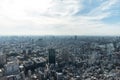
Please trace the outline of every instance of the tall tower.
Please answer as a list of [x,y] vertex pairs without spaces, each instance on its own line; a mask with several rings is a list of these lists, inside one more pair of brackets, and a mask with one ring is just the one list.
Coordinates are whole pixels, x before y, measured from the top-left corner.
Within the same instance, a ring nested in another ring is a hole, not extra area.
[[48,50],[49,54],[48,59],[49,57],[49,63],[51,64],[55,64],[55,57],[56,57],[55,53],[55,49],[50,49]]

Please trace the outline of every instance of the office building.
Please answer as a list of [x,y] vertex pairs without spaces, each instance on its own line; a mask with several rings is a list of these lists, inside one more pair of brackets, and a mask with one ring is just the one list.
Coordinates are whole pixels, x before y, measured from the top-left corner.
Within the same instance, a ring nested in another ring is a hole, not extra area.
[[49,57],[49,63],[51,64],[55,64],[55,50],[54,49],[50,49],[48,50],[49,54],[48,59]]

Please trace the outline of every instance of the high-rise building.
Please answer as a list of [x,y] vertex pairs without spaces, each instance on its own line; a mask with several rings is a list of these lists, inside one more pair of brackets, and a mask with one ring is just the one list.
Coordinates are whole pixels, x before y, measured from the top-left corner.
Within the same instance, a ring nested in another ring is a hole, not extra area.
[[63,74],[61,73],[56,73],[57,79],[58,80],[63,80]]
[[6,62],[6,55],[2,53],[0,53],[0,66],[4,65]]
[[51,64],[55,64],[55,49],[50,49],[48,50],[49,54],[48,59],[49,57],[49,63]]

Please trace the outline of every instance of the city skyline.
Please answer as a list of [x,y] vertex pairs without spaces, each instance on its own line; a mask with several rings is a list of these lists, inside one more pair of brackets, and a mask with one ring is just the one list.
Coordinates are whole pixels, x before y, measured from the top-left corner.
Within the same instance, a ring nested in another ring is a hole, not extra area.
[[91,0],[85,1],[87,0],[0,0],[0,35],[120,35],[120,31],[119,33],[120,27],[120,2],[119,0],[94,0],[96,1]]

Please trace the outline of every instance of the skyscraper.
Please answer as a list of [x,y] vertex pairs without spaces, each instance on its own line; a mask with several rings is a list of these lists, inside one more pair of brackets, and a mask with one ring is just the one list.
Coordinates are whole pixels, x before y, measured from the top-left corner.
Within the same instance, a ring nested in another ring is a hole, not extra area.
[[48,50],[49,54],[48,59],[49,57],[49,63],[51,64],[55,64],[55,49],[50,49]]

